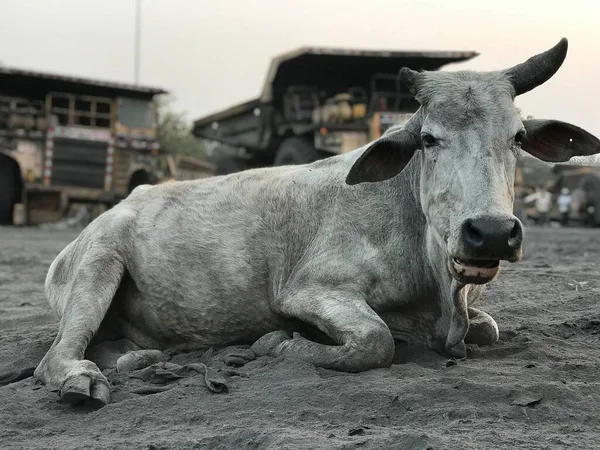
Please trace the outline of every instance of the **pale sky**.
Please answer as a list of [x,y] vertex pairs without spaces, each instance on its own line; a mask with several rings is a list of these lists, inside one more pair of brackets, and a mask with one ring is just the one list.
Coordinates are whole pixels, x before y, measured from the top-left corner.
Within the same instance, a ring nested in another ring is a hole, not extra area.
[[[553,46],[563,36],[569,39],[569,53],[563,66],[549,82],[516,100],[525,115],[569,121],[600,136],[600,32],[600,2],[580,0],[559,1],[515,0],[490,1],[482,0],[361,0],[142,0],[142,42],[140,83],[167,89],[176,97],[175,109],[185,111],[189,120],[258,96],[271,58],[275,55],[304,45],[397,50],[475,50],[481,55],[466,63],[449,65],[446,70],[472,69],[491,70],[507,68]],[[5,65],[124,82],[133,82],[135,0],[0,0],[0,61]]]

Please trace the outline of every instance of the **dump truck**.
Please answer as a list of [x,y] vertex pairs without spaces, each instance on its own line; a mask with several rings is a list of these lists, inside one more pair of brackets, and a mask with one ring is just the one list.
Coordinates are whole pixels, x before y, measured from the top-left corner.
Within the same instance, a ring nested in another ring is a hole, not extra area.
[[125,197],[138,185],[157,182],[153,162],[161,150],[156,138],[157,126],[156,95],[166,93],[163,89],[147,87],[24,70],[0,66],[0,223],[38,224],[60,220],[70,203],[99,203],[110,207]]
[[437,70],[446,64],[466,61],[478,55],[475,51],[376,51],[324,48],[302,48],[274,58],[270,64],[260,97],[196,120],[192,131],[195,136],[204,140],[212,162],[216,165],[216,174],[226,174],[254,167],[308,163],[319,159],[353,150],[380,136],[390,126],[404,122],[417,110],[419,104],[400,82],[399,71],[403,66],[418,70]]

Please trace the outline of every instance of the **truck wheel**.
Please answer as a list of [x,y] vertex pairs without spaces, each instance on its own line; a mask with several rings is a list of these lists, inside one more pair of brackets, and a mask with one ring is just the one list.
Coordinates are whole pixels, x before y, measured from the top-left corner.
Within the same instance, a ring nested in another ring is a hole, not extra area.
[[12,224],[13,220],[13,209],[16,202],[20,186],[19,171],[18,163],[11,158],[0,155],[0,224]]
[[137,187],[141,185],[148,184],[153,184],[153,178],[151,173],[145,169],[137,169],[131,176],[128,185],[128,193],[130,193]]
[[591,226],[594,227],[599,227],[600,225],[600,202],[596,201],[597,202],[593,202],[588,208],[589,213],[590,211],[590,218]]
[[308,164],[323,158],[322,157],[319,151],[313,147],[313,145],[303,138],[297,137],[292,137],[283,141],[277,150],[274,161],[274,166],[293,165]]

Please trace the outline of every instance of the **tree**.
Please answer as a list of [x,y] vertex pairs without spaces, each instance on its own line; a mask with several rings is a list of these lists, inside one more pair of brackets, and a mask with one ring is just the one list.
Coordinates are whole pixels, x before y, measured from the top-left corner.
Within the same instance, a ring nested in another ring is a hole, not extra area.
[[174,99],[170,97],[158,99],[158,112],[159,116],[158,120],[157,139],[161,147],[161,150],[174,155],[182,155],[194,157],[200,159],[206,159],[206,154],[202,141],[192,135],[191,130],[192,126],[188,121],[184,112],[179,112],[173,111],[171,105]]

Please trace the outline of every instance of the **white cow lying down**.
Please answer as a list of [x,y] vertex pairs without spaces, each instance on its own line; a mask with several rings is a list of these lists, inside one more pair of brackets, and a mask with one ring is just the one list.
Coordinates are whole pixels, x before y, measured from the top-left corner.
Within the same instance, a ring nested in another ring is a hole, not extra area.
[[571,156],[600,153],[600,141],[582,129],[566,123],[547,120],[520,120],[513,98],[543,83],[557,71],[566,56],[567,43],[564,38],[555,47],[511,69],[493,72],[416,72],[403,68],[402,77],[421,107],[404,127],[393,129],[367,147],[308,165],[259,169],[204,180],[139,187],[125,200],[96,219],[52,263],[46,281],[47,300],[60,319],[59,335],[35,371],[36,378],[58,389],[63,400],[75,404],[87,401],[101,406],[109,401],[109,383],[96,365],[83,356],[93,337],[113,336],[131,340],[138,348],[161,349],[186,342],[215,347],[259,340],[253,348],[257,354],[297,356],[323,367],[346,371],[360,371],[391,365],[395,339],[428,344],[432,349],[449,354],[463,354],[465,342],[489,344],[498,340],[496,321],[472,305],[482,294],[482,286],[498,274],[500,260],[517,261],[521,257],[522,225],[512,214],[515,165],[520,148],[546,161],[567,161]]

